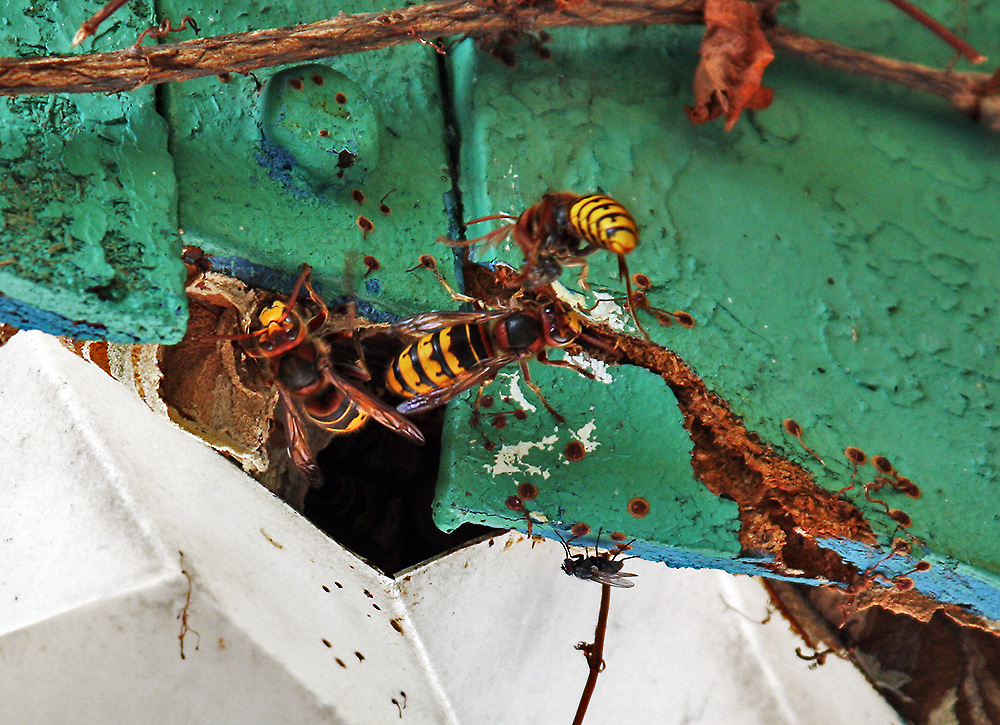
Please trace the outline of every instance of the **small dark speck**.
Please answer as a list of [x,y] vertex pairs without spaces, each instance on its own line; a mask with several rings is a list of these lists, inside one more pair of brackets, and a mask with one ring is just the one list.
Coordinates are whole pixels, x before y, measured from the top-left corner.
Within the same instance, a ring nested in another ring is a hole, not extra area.
[[364,661],[365,658],[363,654],[359,652],[355,652],[356,657],[358,658],[359,662]]
[[337,587],[342,589],[344,587],[339,582],[335,582],[335,584]]
[[889,315],[893,315],[897,313],[898,313],[899,309],[899,306],[895,305],[894,305],[887,307],[887,311]]
[[295,90],[301,90],[303,87],[303,83],[301,78],[293,78],[289,80],[289,85]]
[[827,373],[826,372],[826,369],[821,367],[819,367],[816,369],[818,373],[823,374]]
[[373,608],[379,611],[381,611],[381,608],[376,603],[372,603]]
[[355,162],[356,156],[354,153],[347,149],[343,149],[338,154],[338,168],[345,169],[351,166]]
[[335,93],[335,100],[338,104],[342,105],[346,103],[348,99],[346,95],[341,92]]
[[331,591],[327,586],[323,585],[322,587],[324,591],[329,593]]
[[348,666],[339,658],[334,658],[338,665],[339,665],[343,668],[345,668]]
[[324,639],[322,639],[323,644],[327,647],[331,649],[332,645],[328,640]]
[[365,589],[364,590],[363,589],[364,593],[368,598],[373,598],[373,596],[369,590]]
[[827,283],[831,285],[835,285],[835,281],[832,277],[828,277],[827,279]]
[[322,75],[318,74],[312,74],[311,79],[315,85],[320,86],[324,86],[325,80]]

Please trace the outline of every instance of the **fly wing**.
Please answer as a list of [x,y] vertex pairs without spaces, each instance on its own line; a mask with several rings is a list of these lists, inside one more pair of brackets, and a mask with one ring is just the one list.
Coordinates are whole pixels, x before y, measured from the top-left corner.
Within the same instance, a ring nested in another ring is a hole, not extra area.
[[386,427],[421,445],[425,442],[422,432],[410,421],[398,411],[358,386],[354,385],[335,373],[328,365],[323,365],[321,371],[324,377],[354,403],[362,411]]
[[638,576],[636,574],[625,572],[611,572],[594,569],[588,572],[587,579],[603,584],[607,584],[615,587],[626,588],[634,586],[635,583],[626,578]]

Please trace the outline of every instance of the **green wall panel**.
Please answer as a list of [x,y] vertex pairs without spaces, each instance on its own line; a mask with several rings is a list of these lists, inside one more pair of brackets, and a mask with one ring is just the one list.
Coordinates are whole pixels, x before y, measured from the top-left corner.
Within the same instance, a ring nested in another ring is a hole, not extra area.
[[[446,195],[451,192],[436,52],[417,43],[394,48],[322,60],[319,65],[347,77],[341,82],[329,73],[321,86],[314,83],[315,66],[262,69],[250,77],[200,79],[167,87],[165,106],[171,129],[171,151],[175,158],[180,196],[179,215],[185,241],[221,257],[238,257],[294,274],[304,261],[314,266],[321,290],[333,295],[354,284],[357,294],[380,310],[399,314],[451,305],[448,297],[427,273],[409,272],[423,253],[434,254],[450,271],[452,251],[434,241],[447,230]],[[329,5],[304,2],[203,5],[198,15],[204,35],[292,25],[345,13],[374,12],[383,6],[363,1]],[[360,153],[341,179],[329,165],[344,148]],[[300,69],[300,87],[268,85],[269,78]],[[191,11],[189,3],[165,2],[160,12],[175,18]],[[382,268],[361,282],[366,254],[377,258]],[[357,219],[363,215],[374,227],[366,236]],[[385,194],[389,215],[379,209]],[[270,124],[283,127],[287,134],[275,133]],[[354,199],[357,190],[365,197],[362,204]],[[343,93],[347,102],[338,104],[337,93]]]
[[[0,318],[21,327],[40,327],[54,333],[106,338],[117,341],[175,342],[183,335],[187,317],[176,229],[174,180],[166,143],[166,128],[155,107],[152,87],[129,94],[32,96],[0,99],[0,291]],[[100,4],[55,3],[41,8],[27,2],[9,0],[0,4],[0,55],[27,56],[68,51],[76,26]],[[110,30],[94,41],[96,51],[128,46],[149,23],[150,7],[138,2],[132,10],[124,9]]]
[[[692,330],[648,326],[656,340],[681,355],[756,433],[814,474],[818,484],[834,492],[848,484],[852,470],[842,451],[849,445],[885,457],[923,490],[920,501],[892,493],[883,496],[913,517],[913,532],[942,561],[983,576],[1000,572],[998,508],[988,504],[998,484],[998,400],[1000,320],[995,213],[1000,197],[997,138],[939,102],[864,79],[821,70],[800,59],[778,57],[764,80],[776,90],[772,108],[744,116],[729,134],[717,123],[692,127],[686,117],[701,28],[617,28],[553,33],[551,63],[523,51],[514,70],[467,45],[451,55],[463,144],[461,183],[466,218],[499,212],[520,213],[548,191],[604,191],[631,208],[643,237],[628,263],[653,278],[652,305],[691,312],[699,325]],[[944,65],[949,54],[928,32],[886,6],[858,24],[856,5],[840,3],[788,19],[804,31],[883,53]],[[564,370],[552,373],[598,411],[592,438],[610,451],[618,444],[620,412],[602,417],[615,398],[633,429],[660,431],[680,424],[661,413],[672,397],[667,387],[631,389],[633,376],[612,367],[613,386],[599,387]],[[471,481],[497,454],[480,446],[466,449],[468,411],[458,410],[451,420],[450,477]],[[649,446],[645,459],[619,464],[646,491],[662,486],[659,457],[681,470],[678,446]],[[560,463],[558,445],[539,466],[552,472],[545,485],[570,488],[585,499],[593,480]],[[866,502],[858,489],[844,495],[861,507],[884,542],[897,529],[881,508]],[[606,257],[590,274],[594,285],[621,296],[614,260]],[[503,431],[505,443],[539,439],[552,423],[541,414],[530,417],[535,426]],[[696,521],[680,506],[661,525],[664,532],[715,525],[713,514]],[[982,50],[996,55],[996,10],[976,10],[991,16],[977,29]],[[802,424],[805,442],[823,458],[822,466],[781,429],[786,417]],[[593,495],[593,509],[578,516],[596,528],[606,515],[600,494]],[[509,510],[477,510],[480,519],[510,518]],[[439,511],[458,510],[447,489]],[[589,421],[591,416],[567,416],[569,429]],[[644,537],[648,519],[626,531]],[[866,558],[844,549],[841,554],[862,564]],[[572,289],[576,278],[570,270],[561,281]],[[517,253],[500,251],[500,257],[516,264]]]

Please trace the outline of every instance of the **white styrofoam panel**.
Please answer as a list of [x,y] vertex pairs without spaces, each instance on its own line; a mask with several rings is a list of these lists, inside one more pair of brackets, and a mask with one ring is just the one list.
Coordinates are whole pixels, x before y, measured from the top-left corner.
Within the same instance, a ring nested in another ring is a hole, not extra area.
[[[390,579],[369,568],[209,448],[161,420],[121,386],[41,333],[20,333],[0,351],[0,439],[7,442],[0,478],[4,503],[0,517],[0,646],[5,674],[0,680],[0,722],[134,722],[135,713],[148,712],[156,722],[383,722],[399,714],[392,700],[407,692],[407,713],[420,722],[448,722],[452,716],[416,648]],[[185,637],[186,660],[180,659],[180,613],[189,587],[182,569],[191,575],[190,627],[199,633]]]
[[[20,333],[0,351],[0,440],[6,441],[0,479],[0,644],[0,722],[394,723],[569,723],[588,674],[576,642],[593,640],[601,587],[560,573],[561,546],[508,533],[450,554],[391,580],[365,565],[211,450],[159,419],[117,383],[40,333]],[[588,714],[587,723],[892,723],[899,719],[852,666],[835,658],[814,669],[794,654],[801,643],[777,615],[765,625],[767,596],[757,581],[710,571],[669,570],[658,564],[631,559],[626,567],[639,574],[633,589],[613,591],[605,661]],[[184,660],[180,658],[180,618],[190,588]]]
[[[638,574],[633,589],[612,589],[605,655],[606,669],[601,673],[587,714],[587,723],[670,723],[809,724],[819,725],[899,722],[898,716],[850,663],[830,656],[824,666],[812,668],[794,652],[804,645],[778,613],[768,620],[768,595],[759,580],[716,571],[667,569],[662,564],[628,559],[625,570]],[[574,644],[593,641],[601,594],[599,584],[566,576],[559,568],[564,555],[559,542],[529,540],[516,532],[417,568],[399,578],[405,604],[456,711],[466,723],[571,723],[589,672],[585,660]]]

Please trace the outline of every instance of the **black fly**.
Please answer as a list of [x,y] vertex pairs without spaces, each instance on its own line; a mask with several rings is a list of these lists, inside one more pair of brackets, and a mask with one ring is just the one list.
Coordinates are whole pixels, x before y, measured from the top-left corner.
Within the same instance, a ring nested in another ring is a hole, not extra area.
[[567,542],[556,532],[559,537],[565,551],[566,556],[560,568],[568,575],[582,579],[617,587],[625,588],[634,586],[634,582],[627,579],[638,575],[621,571],[625,560],[618,560],[614,557],[622,551],[618,549],[613,552],[598,553],[596,540],[594,555],[579,554],[572,555]]

